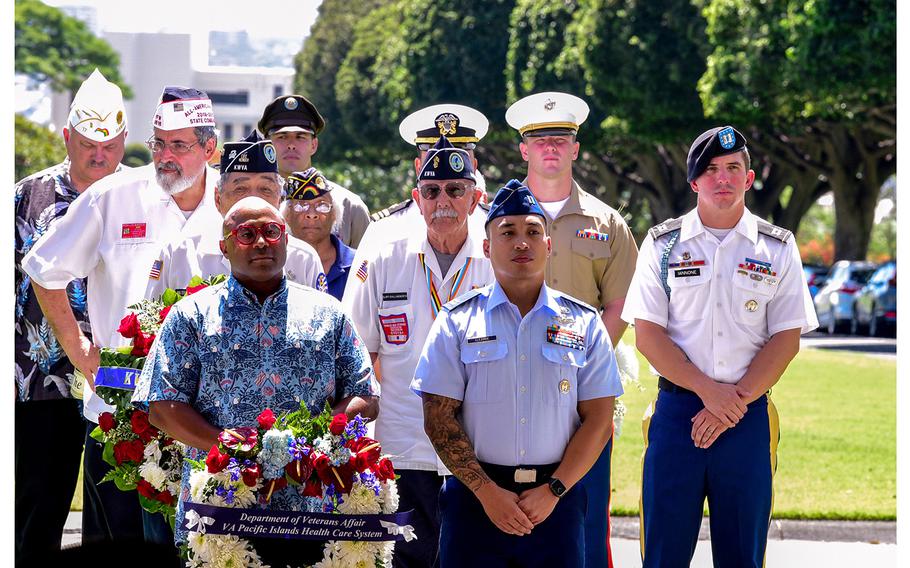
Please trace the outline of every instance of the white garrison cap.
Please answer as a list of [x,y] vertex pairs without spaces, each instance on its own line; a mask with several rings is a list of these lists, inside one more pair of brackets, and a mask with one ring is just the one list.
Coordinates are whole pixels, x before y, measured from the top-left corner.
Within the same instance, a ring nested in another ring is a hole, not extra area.
[[161,101],[157,108],[152,123],[152,127],[167,131],[193,127],[216,126],[212,102],[207,94],[203,91],[193,88],[174,86],[166,86],[162,94]]
[[103,142],[113,139],[124,131],[127,125],[125,109],[121,90],[117,85],[106,80],[100,71],[96,68],[88,78],[82,83],[73,100],[68,119],[68,125],[74,130],[85,137],[97,142]]
[[486,135],[490,123],[483,114],[473,108],[457,104],[437,104],[418,110],[404,118],[399,126],[399,133],[406,142],[413,145],[424,145],[433,146],[443,134],[454,145],[458,146],[469,143],[476,143]]
[[513,103],[508,109],[505,116],[508,124],[515,129],[523,136],[540,136],[576,134],[579,127],[587,118],[589,113],[589,107],[582,99],[570,94],[558,92],[543,92],[527,96]]

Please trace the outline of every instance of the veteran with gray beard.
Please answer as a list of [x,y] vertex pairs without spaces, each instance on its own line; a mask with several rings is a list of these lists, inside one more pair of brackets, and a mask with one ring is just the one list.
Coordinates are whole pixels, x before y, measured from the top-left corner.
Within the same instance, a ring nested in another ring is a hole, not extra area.
[[[112,410],[94,395],[94,377],[99,365],[99,347],[123,347],[129,342],[116,331],[129,306],[143,299],[149,274],[160,250],[172,239],[185,240],[192,234],[222,223],[214,201],[214,186],[219,175],[205,165],[216,149],[212,103],[203,91],[181,87],[165,87],[152,122],[154,134],[148,141],[154,164],[109,175],[89,187],[70,206],[67,215],[59,219],[26,255],[20,264],[31,280],[35,295],[50,326],[70,361],[88,379],[84,392],[84,415],[95,423],[100,412]],[[109,485],[97,486],[108,468],[101,458],[101,446],[89,437],[85,449],[85,483],[99,492],[89,498],[83,518],[83,527],[96,527],[83,532],[83,542],[136,538],[135,532],[123,528],[143,525],[122,517],[121,507],[109,503],[103,492]],[[87,278],[87,310],[91,326],[91,340],[79,327],[67,296],[67,284],[79,278]]]
[[401,510],[415,509],[412,525],[418,539],[397,543],[393,564],[396,568],[433,566],[436,557],[439,537],[438,495],[447,471],[424,432],[424,420],[421,402],[409,389],[425,339],[442,305],[460,295],[493,282],[492,270],[483,250],[484,229],[467,221],[479,202],[481,191],[475,187],[473,160],[465,150],[454,147],[443,135],[425,157],[418,176],[417,187],[412,194],[426,225],[425,231],[412,230],[371,250],[359,263],[352,266],[343,297],[343,305],[350,314],[374,362],[381,361],[380,379],[383,394],[379,416],[375,423],[375,435],[388,453],[395,456]]

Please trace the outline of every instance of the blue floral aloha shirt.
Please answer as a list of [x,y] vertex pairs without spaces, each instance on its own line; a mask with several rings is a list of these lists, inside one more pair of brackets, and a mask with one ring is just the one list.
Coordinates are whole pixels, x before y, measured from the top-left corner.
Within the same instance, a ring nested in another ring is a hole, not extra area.
[[[189,404],[217,428],[256,426],[256,418],[263,409],[270,408],[276,413],[297,410],[303,401],[313,414],[321,412],[327,402],[331,404],[350,396],[379,396],[379,389],[367,351],[351,321],[334,298],[310,288],[283,281],[279,289],[262,303],[231,276],[226,282],[197,292],[174,305],[162,326],[147,359],[132,399],[138,406],[147,408],[149,402],[171,400]],[[275,492],[268,507],[280,510],[315,510],[315,502],[299,495],[293,486]],[[177,515],[176,542],[185,541],[183,502],[189,498],[189,465],[185,463]],[[209,449],[187,448],[187,459],[204,459]]]
[[[31,287],[31,279],[21,268],[21,261],[40,237],[48,231],[52,223],[67,213],[69,206],[80,194],[73,186],[69,175],[70,163],[68,158],[62,162],[20,180],[14,187],[15,227],[15,318],[14,336],[15,358],[15,376],[19,401],[38,401],[71,398],[70,390],[74,375],[74,367],[66,356],[42,311]],[[86,279],[74,279],[67,287],[67,293],[77,324],[87,337],[91,338],[86,302]],[[119,164],[115,172],[126,167]]]

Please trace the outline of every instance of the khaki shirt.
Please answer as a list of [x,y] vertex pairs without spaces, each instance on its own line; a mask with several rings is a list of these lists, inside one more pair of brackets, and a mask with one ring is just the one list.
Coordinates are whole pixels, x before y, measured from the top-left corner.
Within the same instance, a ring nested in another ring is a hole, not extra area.
[[[546,271],[546,281],[547,285],[585,302],[598,309],[613,300],[625,297],[635,270],[638,252],[634,238],[623,218],[616,210],[581,189],[575,180],[567,202],[554,220],[547,219],[548,230],[552,243],[552,251]],[[605,241],[578,235],[579,231],[586,230],[608,235]]]
[[338,232],[336,236],[348,246],[355,249],[359,246],[361,239],[370,223],[370,215],[367,206],[359,196],[346,188],[329,180],[332,187],[331,195],[335,204],[339,206],[337,227]]

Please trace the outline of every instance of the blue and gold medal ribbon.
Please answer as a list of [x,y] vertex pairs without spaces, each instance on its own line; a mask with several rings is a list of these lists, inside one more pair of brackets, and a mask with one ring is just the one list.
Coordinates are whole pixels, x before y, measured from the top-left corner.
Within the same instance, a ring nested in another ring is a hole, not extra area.
[[[418,257],[424,271],[430,298],[431,308],[435,319],[439,312],[443,304],[439,296],[438,291],[433,280],[432,273],[425,261],[425,253],[418,253]],[[450,301],[458,295],[458,292],[464,280],[472,259],[469,257],[461,269],[455,275],[452,288],[446,302]]]

